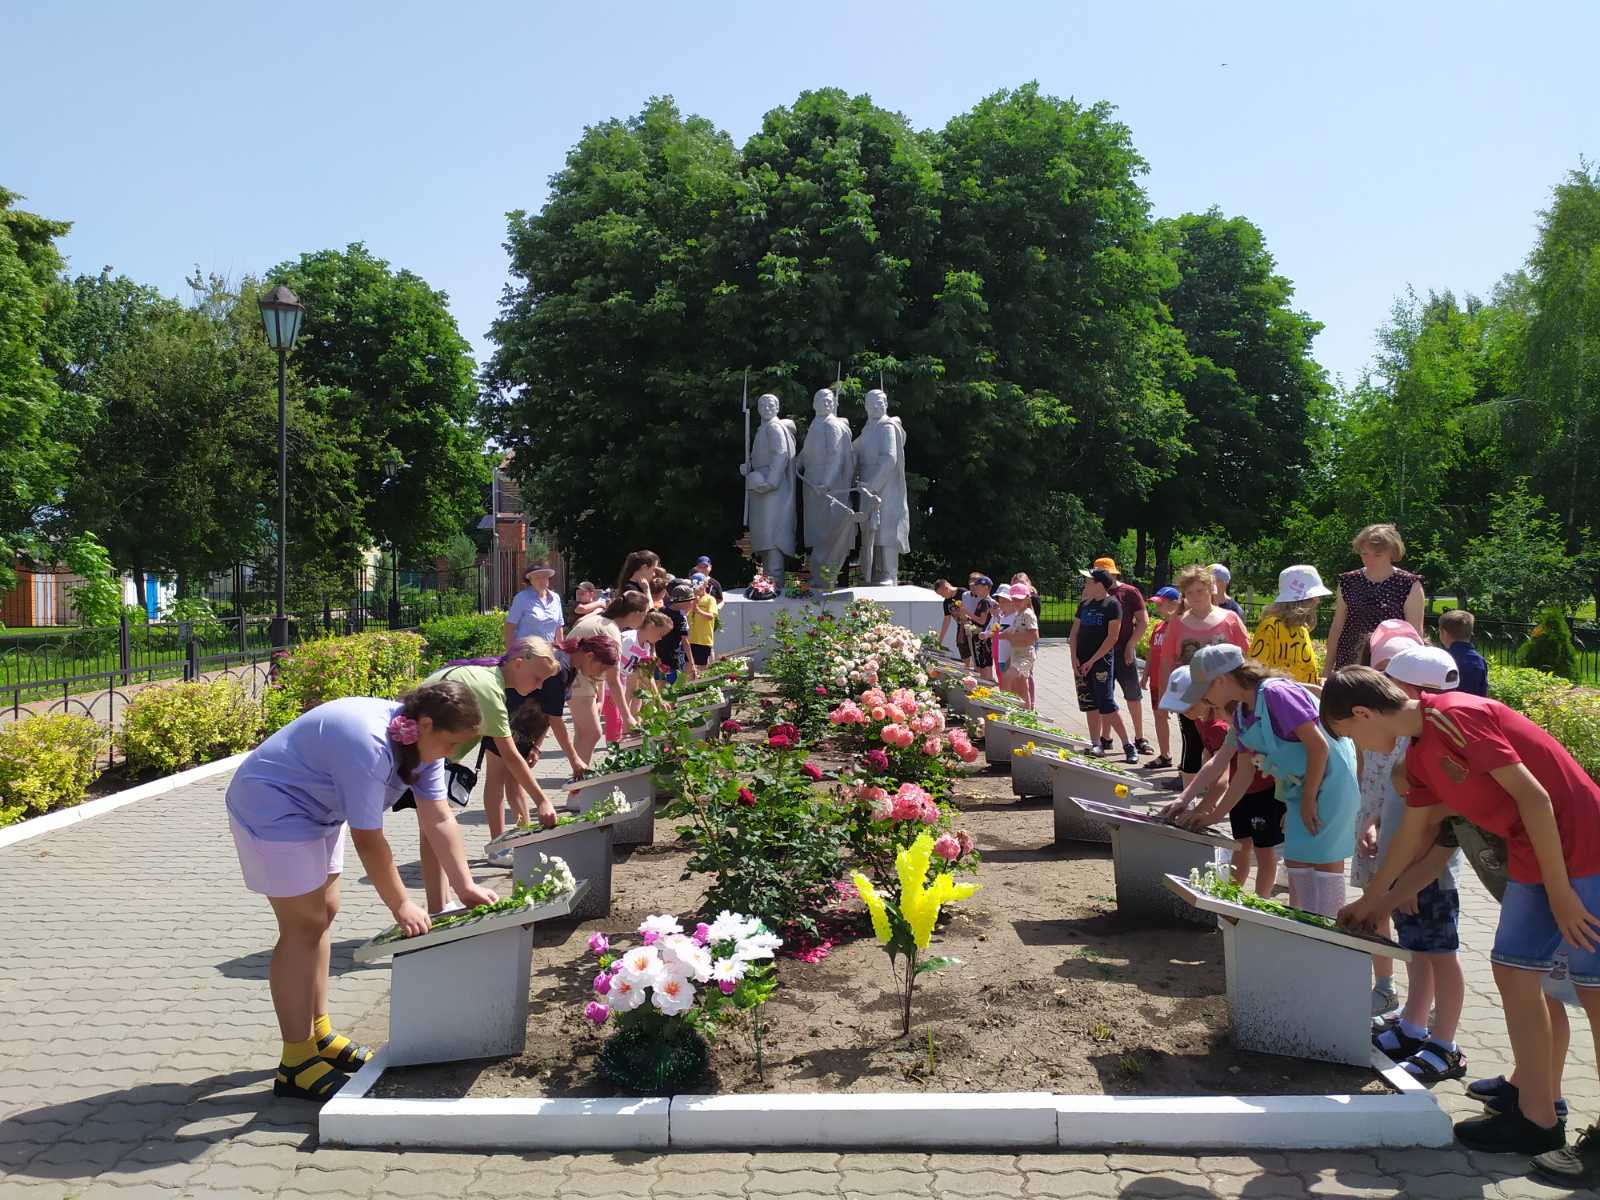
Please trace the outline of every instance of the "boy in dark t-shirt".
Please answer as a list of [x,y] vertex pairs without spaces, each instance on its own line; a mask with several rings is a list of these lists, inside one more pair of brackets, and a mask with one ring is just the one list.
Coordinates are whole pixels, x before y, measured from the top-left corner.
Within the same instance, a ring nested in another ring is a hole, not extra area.
[[1114,731],[1120,739],[1128,764],[1138,763],[1137,751],[1128,737],[1114,694],[1114,650],[1122,619],[1121,607],[1112,596],[1115,580],[1108,571],[1097,567],[1087,579],[1069,638],[1074,671],[1077,681],[1080,710],[1086,714],[1093,754],[1102,754],[1101,737]]

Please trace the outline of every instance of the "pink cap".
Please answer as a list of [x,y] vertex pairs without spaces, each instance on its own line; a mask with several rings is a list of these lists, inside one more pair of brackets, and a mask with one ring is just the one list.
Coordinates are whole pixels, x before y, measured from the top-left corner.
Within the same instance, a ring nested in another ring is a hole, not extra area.
[[1389,619],[1380,623],[1369,638],[1370,661],[1373,667],[1381,671],[1395,654],[1405,647],[1424,644],[1415,629],[1407,620]]

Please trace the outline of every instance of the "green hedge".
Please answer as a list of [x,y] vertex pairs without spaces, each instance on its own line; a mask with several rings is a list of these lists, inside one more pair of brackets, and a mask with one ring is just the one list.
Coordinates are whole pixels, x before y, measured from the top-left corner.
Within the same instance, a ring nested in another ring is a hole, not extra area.
[[29,717],[0,727],[0,828],[28,817],[81,803],[95,774],[95,766],[107,735],[101,724],[87,717],[68,714],[43,714]]
[[447,616],[422,623],[419,628],[425,642],[428,661],[436,667],[453,659],[499,656],[504,650],[503,630],[506,618],[503,611],[490,613]]
[[1546,730],[1564,746],[1591,777],[1600,780],[1600,693],[1574,686],[1566,679],[1535,669],[1491,666],[1489,673],[1490,695],[1527,716]]
[[413,632],[371,632],[348,637],[321,639],[301,643],[275,659],[276,679],[263,704],[268,731],[276,730],[306,711],[329,700],[352,696],[395,697],[412,688],[422,673],[423,637]]
[[150,770],[166,774],[249,750],[259,741],[263,726],[262,708],[240,684],[229,679],[153,685],[140,690],[127,707],[117,741],[130,767],[137,772]]

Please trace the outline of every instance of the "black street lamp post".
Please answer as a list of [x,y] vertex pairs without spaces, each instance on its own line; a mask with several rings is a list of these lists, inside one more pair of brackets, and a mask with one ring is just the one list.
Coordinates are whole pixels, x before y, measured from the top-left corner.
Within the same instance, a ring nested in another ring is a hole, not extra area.
[[275,613],[269,632],[270,643],[274,649],[288,646],[288,622],[285,612],[287,488],[286,419],[286,357],[294,346],[304,314],[304,306],[287,286],[280,284],[261,297],[259,304],[269,345],[278,355],[278,442],[279,498]]
[[[391,630],[398,628],[400,623],[400,605],[398,591],[398,582],[399,560],[397,543],[390,537],[392,574],[391,598],[389,609],[389,626]],[[398,481],[405,464],[399,453],[391,450],[384,462],[384,479],[386,492],[391,492]],[[390,520],[394,518],[391,504]]]

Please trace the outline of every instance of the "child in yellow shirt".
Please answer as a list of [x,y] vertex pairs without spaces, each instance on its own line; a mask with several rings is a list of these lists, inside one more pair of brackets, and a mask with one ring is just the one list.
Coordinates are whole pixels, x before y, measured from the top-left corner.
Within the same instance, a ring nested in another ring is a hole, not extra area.
[[720,605],[709,589],[707,575],[696,573],[689,578],[696,588],[695,601],[689,613],[689,632],[688,639],[692,663],[691,674],[698,674],[698,670],[707,666],[712,661],[717,619],[720,611]]
[[1280,572],[1278,594],[1274,603],[1268,606],[1257,625],[1250,643],[1249,656],[1265,665],[1282,671],[1298,682],[1315,685],[1322,682],[1310,630],[1316,625],[1322,598],[1333,594],[1322,583],[1316,567],[1309,565],[1294,565]]

